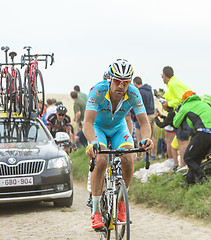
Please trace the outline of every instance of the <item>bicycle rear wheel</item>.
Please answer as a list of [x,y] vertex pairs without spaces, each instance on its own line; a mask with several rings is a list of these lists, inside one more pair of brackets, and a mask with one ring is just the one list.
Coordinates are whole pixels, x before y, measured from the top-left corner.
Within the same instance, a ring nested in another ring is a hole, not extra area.
[[40,70],[38,69],[36,72],[36,89],[34,97],[34,107],[36,111],[39,114],[37,115],[42,115],[44,108],[45,95],[44,90],[44,84],[42,74]]
[[22,110],[22,84],[20,72],[18,69],[16,69],[15,74],[14,84],[13,88],[14,102],[14,111],[18,113],[19,114],[21,114]]
[[11,118],[12,110],[12,105],[13,101],[12,90],[11,77],[9,73],[6,76],[6,82],[5,97],[5,110],[8,114],[8,117]]
[[33,106],[33,102],[31,85],[30,76],[29,78],[28,70],[26,70],[24,74],[24,90],[23,94],[24,110],[23,108],[24,115],[25,117],[30,118]]
[[3,79],[3,71],[1,72],[0,85],[0,110],[4,110],[5,108],[5,96],[4,98],[5,94],[5,90],[6,86],[4,86],[4,81],[5,83],[6,85],[6,83]]
[[130,238],[130,222],[129,207],[129,203],[128,198],[127,191],[124,180],[122,179],[121,178],[118,182],[118,187],[117,185],[118,191],[118,195],[117,202],[116,206],[117,206],[115,210],[116,212],[116,216],[118,216],[118,199],[121,192],[122,198],[123,202],[124,200],[125,205],[126,217],[126,221],[125,223],[121,223],[117,222],[115,225],[115,234],[116,240],[119,240],[124,239],[129,240]]

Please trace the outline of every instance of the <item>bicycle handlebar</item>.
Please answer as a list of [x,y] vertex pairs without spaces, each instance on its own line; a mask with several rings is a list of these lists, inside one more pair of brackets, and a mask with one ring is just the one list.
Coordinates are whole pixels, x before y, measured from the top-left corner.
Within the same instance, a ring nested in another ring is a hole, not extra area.
[[[127,149],[123,148],[120,148],[116,149],[107,149],[99,150],[99,152],[97,153],[97,151],[95,148],[94,151],[96,157],[96,154],[108,154],[113,154],[117,156],[122,156],[120,155],[131,153],[146,152],[146,163],[145,168],[148,169],[149,169],[150,165],[150,151],[146,150],[143,148],[137,148]],[[90,165],[90,169],[91,173],[94,169],[94,167],[96,163],[95,157],[94,160],[92,157],[91,167]]]
[[[52,65],[54,62],[54,53],[50,54],[35,54],[33,55],[29,54],[25,54],[21,56],[21,60],[22,64],[20,65],[24,66],[25,65],[25,61],[31,62],[30,61],[32,60],[29,58],[36,58],[38,62],[39,61],[44,61],[46,62],[45,66],[45,70],[47,67],[48,57],[52,58],[51,59],[50,65]],[[38,57],[47,57],[44,59],[38,59]]]

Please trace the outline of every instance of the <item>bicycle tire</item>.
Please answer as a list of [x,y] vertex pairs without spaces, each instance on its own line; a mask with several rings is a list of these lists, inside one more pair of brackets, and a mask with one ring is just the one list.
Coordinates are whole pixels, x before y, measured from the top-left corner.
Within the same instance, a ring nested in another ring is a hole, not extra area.
[[4,95],[3,81],[3,71],[1,72],[0,87],[0,105],[1,109],[3,109],[4,111],[5,107],[5,101],[4,97],[5,93]]
[[[41,116],[43,112],[44,108],[45,97],[44,86],[43,77],[41,72],[38,68],[36,71],[36,89],[34,99],[34,106],[35,110],[38,114],[39,115]],[[39,104],[40,102],[42,103],[41,108],[39,108]]]
[[[121,240],[123,239],[130,240],[130,222],[129,207],[129,203],[128,198],[127,191],[125,183],[123,179],[120,179],[118,182],[118,196],[121,190],[122,192],[122,194],[123,200],[125,204],[126,217],[126,221],[124,225],[121,225],[115,224],[115,234],[116,240]],[[118,216],[118,197],[117,200],[116,209],[114,209],[116,212],[116,216]]]
[[12,110],[12,101],[13,103],[12,88],[11,77],[9,73],[6,76],[6,82],[5,97],[5,109],[8,114],[8,117],[11,118]]
[[104,191],[101,198],[100,206],[101,210],[102,220],[105,226],[106,230],[105,232],[100,232],[100,240],[107,239],[105,240],[110,240],[110,235],[111,231],[112,230],[108,229],[111,221],[111,214],[113,213],[109,212],[108,211],[108,205],[107,196],[111,197],[111,195],[107,195],[105,191]]
[[13,92],[14,90],[14,111],[18,113],[20,115],[22,111],[22,82],[20,72],[17,68],[15,71],[14,87]]
[[23,108],[24,115],[26,118],[30,118],[33,106],[33,102],[32,93],[30,77],[29,76],[27,68],[24,74],[24,89],[23,96],[24,110]]

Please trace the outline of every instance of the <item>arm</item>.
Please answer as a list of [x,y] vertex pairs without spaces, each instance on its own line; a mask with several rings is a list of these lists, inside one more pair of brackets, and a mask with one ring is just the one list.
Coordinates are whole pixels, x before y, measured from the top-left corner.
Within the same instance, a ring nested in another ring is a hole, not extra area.
[[97,114],[97,112],[93,110],[86,110],[85,113],[84,121],[83,126],[83,131],[85,136],[89,143],[94,142],[92,141],[97,141],[96,137],[95,136],[94,125],[93,127],[95,119]]
[[133,130],[133,124],[131,119],[131,115],[126,115],[125,120],[126,118],[127,125],[130,133],[132,136]]
[[77,122],[78,122],[80,118],[81,114],[81,112],[79,110],[77,113],[76,111],[75,120]]
[[[147,149],[151,149],[153,146],[153,144],[151,140],[150,141],[151,135],[151,128],[148,120],[147,115],[146,113],[141,113],[137,115],[136,116],[136,117],[139,123],[140,127],[141,134],[142,140],[144,139],[148,139],[147,143],[144,148],[147,150]],[[149,146],[147,145],[150,144]]]
[[179,111],[175,116],[173,119],[173,124],[175,128],[178,128],[181,124],[186,116],[186,115],[189,111],[190,110],[186,107],[185,109],[184,106],[182,106]]
[[165,119],[162,123],[157,116],[156,118],[155,116],[155,121],[157,126],[161,128],[163,128],[168,125],[165,124]]
[[69,136],[69,138],[71,142],[75,142],[74,135],[72,132],[71,126],[66,126],[66,132]]

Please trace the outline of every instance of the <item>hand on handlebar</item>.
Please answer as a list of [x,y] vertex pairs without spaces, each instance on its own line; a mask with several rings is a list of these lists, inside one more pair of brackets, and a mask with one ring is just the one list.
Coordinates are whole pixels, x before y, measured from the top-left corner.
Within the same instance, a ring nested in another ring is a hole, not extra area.
[[89,157],[91,160],[91,158],[95,158],[96,157],[96,153],[99,152],[100,148],[100,146],[99,142],[95,141],[92,142],[92,143],[88,145],[86,149],[86,153]]
[[151,139],[147,138],[145,139],[143,139],[139,144],[139,146],[146,150],[151,150],[154,144],[153,143]]

